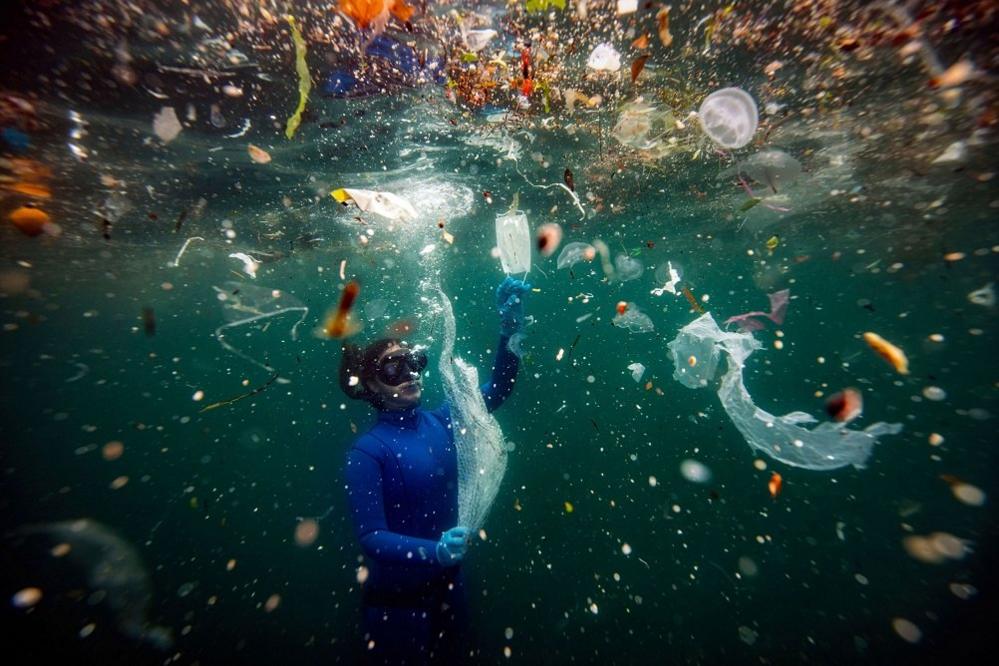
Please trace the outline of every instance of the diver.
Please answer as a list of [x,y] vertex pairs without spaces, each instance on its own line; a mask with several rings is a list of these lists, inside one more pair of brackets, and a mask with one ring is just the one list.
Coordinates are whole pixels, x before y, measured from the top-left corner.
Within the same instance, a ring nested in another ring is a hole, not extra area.
[[[421,408],[421,374],[429,363],[425,352],[397,338],[381,338],[362,349],[344,344],[339,375],[340,386],[350,398],[365,400],[378,410],[377,423],[355,441],[347,456],[346,485],[354,529],[365,555],[368,577],[363,586],[363,652],[366,662],[398,664],[460,663],[468,655],[462,644],[467,622],[461,566],[471,535],[468,526],[458,525],[458,466],[448,403],[431,412]],[[508,276],[495,290],[501,322],[500,336],[491,379],[481,387],[486,408],[492,413],[511,395],[520,360],[508,347],[510,337],[524,326],[524,299],[531,285]]]

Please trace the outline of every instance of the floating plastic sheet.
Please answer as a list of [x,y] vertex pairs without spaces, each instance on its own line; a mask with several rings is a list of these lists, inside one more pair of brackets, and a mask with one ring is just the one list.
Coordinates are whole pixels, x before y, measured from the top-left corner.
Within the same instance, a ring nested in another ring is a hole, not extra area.
[[340,203],[351,200],[363,211],[374,213],[391,220],[398,220],[405,221],[412,220],[418,217],[418,213],[409,201],[393,193],[356,189],[341,188],[333,191],[330,195]]
[[635,362],[628,365],[627,367],[631,372],[632,379],[636,382],[640,382],[646,370],[646,368],[642,363]]
[[739,172],[747,175],[755,181],[767,187],[770,193],[775,194],[783,192],[786,187],[795,183],[800,176],[802,168],[800,162],[785,152],[780,150],[773,149],[759,152],[746,159],[739,167]]
[[253,337],[251,333],[258,330],[263,331],[269,327],[271,318],[293,313],[300,313],[298,319],[291,326],[289,334],[292,341],[297,340],[297,329],[304,321],[308,313],[308,308],[299,300],[285,291],[227,280],[222,287],[212,286],[222,306],[224,316],[227,322],[215,330],[215,335],[222,347],[249,362],[271,373],[276,371],[266,360],[260,361],[228,342],[226,337],[228,330],[238,328],[247,334],[240,339],[244,341]]
[[[761,345],[750,333],[721,331],[710,313],[706,313],[682,329],[668,346],[675,366],[674,378],[688,388],[703,388],[714,380],[722,355],[726,355],[727,369],[721,380],[718,396],[726,412],[751,448],[788,465],[814,470],[832,470],[848,465],[863,469],[879,436],[901,432],[902,424],[876,423],[862,431],[849,429],[842,423],[820,422],[805,412],[794,412],[781,416],[775,416],[757,407],[742,381],[744,362]],[[810,430],[802,426],[815,423],[819,424]]]
[[450,301],[442,291],[435,288],[444,322],[443,345],[439,367],[444,390],[449,404],[458,462],[458,523],[476,532],[483,525],[496,496],[506,470],[508,453],[513,450],[513,445],[506,442],[498,422],[487,410],[480,387],[477,369],[454,355],[456,325]]
[[620,53],[616,51],[610,43],[600,43],[591,53],[587,61],[587,67],[595,70],[615,72],[619,70],[621,66],[621,58]]
[[758,122],[758,110],[755,102],[750,95],[740,88],[731,87],[722,89],[710,94],[701,104],[698,116],[703,131],[716,143],[725,148],[734,149],[743,147],[750,142],[757,128]]

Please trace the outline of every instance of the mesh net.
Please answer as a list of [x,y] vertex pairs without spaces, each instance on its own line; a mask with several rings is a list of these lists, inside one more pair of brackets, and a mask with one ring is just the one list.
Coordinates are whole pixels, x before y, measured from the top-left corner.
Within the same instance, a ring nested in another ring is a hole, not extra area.
[[477,369],[454,355],[456,327],[452,306],[447,296],[437,288],[444,327],[442,352],[439,366],[444,390],[450,406],[458,461],[458,486],[459,524],[475,531],[483,525],[499,489],[506,469],[508,452],[514,448],[505,441],[499,423],[487,410],[480,388]]

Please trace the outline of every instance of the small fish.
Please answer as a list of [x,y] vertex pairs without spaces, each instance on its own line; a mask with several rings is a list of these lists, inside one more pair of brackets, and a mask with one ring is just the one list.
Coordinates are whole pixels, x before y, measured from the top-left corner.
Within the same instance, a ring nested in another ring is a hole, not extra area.
[[563,175],[565,184],[569,189],[570,191],[575,192],[574,178],[571,169],[566,168]]
[[904,352],[898,347],[889,342],[876,333],[870,332],[865,332],[862,336],[869,346],[885,360],[892,365],[895,370],[900,374],[905,375],[909,375],[908,360]]
[[323,336],[329,338],[343,338],[351,336],[360,330],[360,326],[350,318],[350,312],[359,293],[359,284],[355,281],[350,281],[344,288],[340,301],[336,309],[328,315],[322,327]]
[[772,498],[776,499],[782,489],[783,480],[781,475],[774,471],[768,483],[769,492]]

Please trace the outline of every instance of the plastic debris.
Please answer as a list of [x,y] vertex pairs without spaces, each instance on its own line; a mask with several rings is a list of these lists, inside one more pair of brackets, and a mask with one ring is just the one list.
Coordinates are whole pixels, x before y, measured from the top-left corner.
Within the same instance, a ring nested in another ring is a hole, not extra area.
[[[746,359],[762,345],[748,332],[722,332],[710,313],[706,313],[683,328],[668,345],[675,368],[673,378],[689,388],[705,387],[714,380],[722,357],[726,357],[727,369],[721,379],[718,395],[723,407],[750,447],[788,465],[814,470],[832,470],[848,465],[863,469],[879,436],[901,432],[902,425],[878,422],[861,431],[848,429],[843,423],[822,422],[809,430],[802,426],[818,422],[815,418],[805,412],[794,412],[781,416],[775,416],[757,407],[743,383],[743,370]],[[697,359],[694,364],[689,363],[690,358]]]
[[801,173],[801,164],[794,158],[785,152],[780,150],[773,149],[756,153],[740,164],[739,171],[747,175],[755,181],[764,185],[774,194],[782,192],[786,186],[790,185],[797,181]]
[[243,271],[252,278],[256,278],[256,273],[260,266],[260,262],[259,262],[251,256],[245,253],[238,252],[229,254],[229,258],[234,258],[243,262]]
[[498,34],[495,30],[489,29],[482,29],[480,30],[462,30],[463,38],[470,51],[474,52],[478,52],[485,48],[488,43]]
[[646,333],[654,331],[654,324],[648,316],[641,312],[636,304],[629,302],[624,312],[615,316],[612,320],[612,324],[625,329],[632,333]]
[[898,373],[904,375],[909,374],[908,364],[908,360],[905,354],[900,348],[889,342],[876,333],[870,332],[866,332],[862,335],[866,343],[884,359],[895,368]]
[[[276,372],[273,367],[254,358],[229,343],[226,339],[226,331],[231,328],[244,327],[245,334],[240,337],[241,345],[251,344],[255,331],[262,333],[267,331],[270,318],[296,312],[302,313],[289,331],[291,340],[298,340],[297,330],[308,315],[308,307],[290,294],[281,290],[227,280],[222,287],[212,286],[222,306],[226,323],[216,329],[214,334],[224,349],[269,372]],[[272,345],[267,351],[268,356],[275,349]]]
[[770,320],[775,324],[779,325],[783,323],[788,305],[790,292],[787,288],[767,295],[770,301],[770,312],[754,311],[731,317],[725,320],[724,325],[736,323],[744,331],[761,330],[764,326],[762,321],[756,318],[765,318]]
[[499,249],[502,268],[506,274],[523,273],[529,272],[531,267],[531,235],[526,214],[518,209],[519,201],[519,196],[515,195],[510,209],[505,213],[497,216],[495,225],[497,245]]
[[863,401],[862,394],[856,389],[848,388],[829,396],[825,403],[825,407],[827,414],[837,422],[848,423],[861,415],[863,410]]
[[287,121],[285,133],[288,139],[292,139],[301,122],[301,118],[311,89],[311,79],[306,61],[307,46],[294,17],[287,14],[285,18],[289,25],[295,46],[296,72],[299,78],[299,100],[295,110]]
[[587,67],[599,71],[617,72],[621,66],[621,56],[610,43],[601,43],[590,54],[587,61]]
[[657,282],[664,282],[662,287],[652,289],[650,293],[656,296],[660,296],[667,291],[675,296],[681,295],[676,288],[681,279],[679,272],[672,265],[668,260],[667,264],[658,268],[655,275]]
[[983,287],[969,293],[967,297],[970,302],[977,305],[988,307],[994,307],[996,303],[996,296],[994,288],[994,283],[990,282]]
[[647,368],[641,363],[636,362],[628,365],[627,367],[631,372],[632,379],[636,382],[640,382]]
[[595,258],[597,253],[595,248],[590,244],[582,242],[573,242],[565,245],[557,258],[557,268],[560,269],[570,267],[581,261],[591,261]]
[[26,206],[22,206],[9,213],[8,218],[23,234],[30,236],[37,236],[43,233],[50,222],[50,216],[45,212],[37,208]]
[[158,138],[165,143],[171,142],[179,135],[183,128],[173,107],[162,107],[159,113],[154,116],[153,123],[153,131]]
[[617,0],[617,15],[621,16],[637,12],[638,0]]
[[409,221],[419,217],[416,209],[405,199],[392,193],[357,189],[341,188],[331,192],[331,196],[340,203],[345,203],[349,200],[353,201],[362,211],[371,212],[391,220]]
[[756,103],[750,95],[740,88],[728,87],[711,93],[701,104],[698,116],[703,131],[716,143],[725,148],[734,149],[743,147],[750,142],[758,127],[758,112]]

